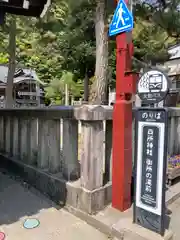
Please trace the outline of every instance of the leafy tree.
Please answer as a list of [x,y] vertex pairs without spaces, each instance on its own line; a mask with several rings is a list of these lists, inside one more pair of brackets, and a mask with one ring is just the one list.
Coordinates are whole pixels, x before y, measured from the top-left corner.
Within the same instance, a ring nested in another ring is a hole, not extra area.
[[172,37],[173,38],[179,39],[180,35],[180,7],[179,9],[180,4],[180,0],[158,0],[156,1],[146,1],[142,4],[146,7],[148,13],[148,17],[163,29],[167,32],[168,36]]
[[[60,94],[63,100],[64,84],[62,76],[67,72],[72,74],[72,88],[76,89],[82,88],[83,80],[91,85],[90,98],[90,103],[105,103],[107,86],[109,84],[114,86],[116,73],[115,64],[115,38],[108,39],[108,26],[115,8],[113,1],[99,0],[81,0],[77,1],[71,0],[55,0],[44,19],[39,20],[34,18],[20,17],[16,17],[16,64],[29,67],[35,69],[41,79],[49,84],[47,91],[47,95],[57,98]],[[154,64],[159,61],[164,61],[167,57],[167,46],[179,40],[179,18],[179,12],[178,8],[180,0],[166,1],[156,0],[152,1],[148,0],[137,0],[134,7],[135,25],[133,32],[133,36],[135,48],[135,58],[142,62]],[[0,29],[0,63],[8,63],[8,54],[7,50],[8,44],[8,37],[10,17],[8,15],[7,22],[4,27]],[[76,96],[78,95],[74,90],[70,93]],[[139,63],[134,66],[139,68]],[[62,92],[56,89],[63,89]]]
[[79,97],[81,96],[82,86],[82,81],[74,82],[73,77],[74,79],[73,73],[64,71],[62,74],[62,77],[59,79],[53,79],[48,87],[46,88],[47,92],[47,97],[55,100],[56,103],[65,103],[65,90],[66,86],[67,86],[70,97],[73,98]]
[[[43,20],[39,20],[35,18],[20,17],[16,17],[16,27],[17,25],[16,34],[16,65],[22,66],[26,66],[30,68],[34,68],[38,73],[39,77],[46,82],[51,82],[55,77],[60,79],[62,72],[62,56],[60,55],[59,46],[57,39],[60,35],[59,29],[63,27],[63,22],[67,8],[67,4],[62,4],[62,1],[58,0],[59,6],[61,5],[61,8],[54,4],[48,14]],[[12,16],[8,15],[6,23],[1,29],[0,34],[0,38],[1,42],[0,47],[1,48],[0,61],[2,63],[9,63],[8,54],[8,35],[12,25],[10,21],[11,17]],[[54,26],[53,27],[54,32],[50,31],[51,30],[50,26]]]
[[135,28],[133,32],[134,43],[135,49],[135,57],[140,60],[147,63],[155,64],[158,62],[163,61],[168,58],[168,55],[167,50],[168,44],[173,42],[173,39],[169,38],[169,37],[165,31],[156,24],[155,23],[144,20],[140,17],[136,17],[136,23]]

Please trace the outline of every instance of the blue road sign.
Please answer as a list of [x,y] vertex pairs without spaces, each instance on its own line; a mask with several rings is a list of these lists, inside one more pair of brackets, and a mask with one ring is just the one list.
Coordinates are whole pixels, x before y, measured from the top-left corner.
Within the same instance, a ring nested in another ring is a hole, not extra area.
[[123,32],[127,32],[132,30],[133,28],[133,18],[132,14],[129,10],[124,0],[120,0],[118,3],[117,7],[114,14],[112,21],[110,25],[109,32],[109,36],[112,36]]

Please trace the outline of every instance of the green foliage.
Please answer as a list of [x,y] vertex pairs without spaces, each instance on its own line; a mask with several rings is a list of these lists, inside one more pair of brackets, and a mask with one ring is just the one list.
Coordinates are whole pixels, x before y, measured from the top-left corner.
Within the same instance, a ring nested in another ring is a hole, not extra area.
[[3,64],[7,64],[8,62],[8,54],[6,53],[1,52],[0,55],[0,63]]
[[[83,80],[87,74],[90,79],[94,79],[96,42],[95,29],[95,15],[96,1],[92,0],[55,0],[44,19],[38,19],[26,17],[16,17],[17,27],[17,37],[16,41],[17,53],[17,64],[21,66],[27,66],[36,70],[41,80],[49,84],[47,88],[47,96],[59,101],[63,101],[64,95],[64,87],[67,83],[70,90],[70,94],[76,97],[81,95],[83,91]],[[167,58],[167,46],[175,42],[180,37],[180,19],[178,7],[180,0],[166,1],[164,5],[161,1],[147,1],[136,1],[136,6],[134,7],[135,23],[135,27],[133,34],[135,49],[135,57],[139,60],[146,63],[162,61]],[[8,40],[9,22],[10,16],[8,16],[6,24],[0,30],[0,63],[8,63],[8,54],[7,50]],[[114,85],[114,81],[116,73],[115,68],[115,40],[110,38],[109,45],[109,64],[112,77],[111,85]],[[108,23],[111,19],[114,11],[113,1],[108,1],[107,9]]]
[[168,38],[168,36],[166,32],[156,24],[143,20],[142,22],[142,18],[138,17],[140,18],[136,18],[136,23],[135,28],[133,32],[135,49],[135,57],[140,60],[148,63],[151,62],[155,62],[163,61],[168,57],[167,50],[168,44],[172,42],[172,39]]
[[[169,45],[175,43],[175,39],[170,35],[166,28],[164,28],[160,25],[159,20],[162,16],[162,15],[166,15],[167,10],[164,6],[164,1],[159,0],[157,1],[151,1],[145,0],[147,1],[141,1],[137,3],[134,9],[135,21],[135,28],[133,32],[135,48],[135,57],[144,62],[149,63],[154,63],[164,61],[169,57],[167,53],[167,49]],[[171,20],[174,21],[172,16]],[[173,11],[171,9],[171,14]],[[170,22],[168,20],[168,25]],[[170,25],[173,27],[173,24]]]
[[75,76],[75,79],[84,78],[86,72],[90,73],[89,77],[93,76],[94,72],[95,62],[95,40],[94,21],[95,1],[82,0],[80,1],[70,1],[70,5],[69,12],[67,19],[67,24],[64,30],[64,34],[61,36],[60,45],[61,53],[64,57],[63,68],[73,72]]
[[160,0],[158,1],[159,5],[158,7],[156,6],[151,4],[151,9],[150,7],[149,11],[151,14],[152,20],[163,29],[166,31],[169,36],[175,38],[179,41],[180,35],[180,7],[179,9],[180,4],[180,0],[174,0],[168,1],[170,0],[164,0],[162,5],[162,0],[160,2]]
[[82,88],[82,83],[81,81],[75,82],[74,79],[74,75],[70,72],[63,71],[62,75],[60,79],[56,79],[56,78],[52,80],[48,87],[46,87],[47,97],[51,99],[55,99],[56,103],[61,102],[61,104],[64,100],[65,96],[65,86],[67,85],[70,96],[76,97],[80,97],[81,96]]
[[[82,80],[78,80],[84,78],[86,70],[89,72],[94,71],[94,66],[95,58],[94,54],[95,50],[94,46],[95,38],[92,23],[94,26],[93,17],[93,12],[88,1],[80,1],[76,3],[73,1],[55,0],[52,5],[51,8],[45,18],[41,20],[33,18],[21,17],[16,17],[17,26],[16,51],[17,56],[16,58],[18,66],[26,66],[36,70],[40,79],[49,84],[47,95],[55,98],[59,94],[63,95],[59,89],[64,84],[63,82],[64,70],[71,72],[73,76],[73,84],[71,83],[72,94],[76,96],[81,96],[79,88],[82,88]],[[1,51],[0,58],[0,63],[8,63],[8,55],[7,51],[8,41],[9,17],[8,15],[6,25],[0,31],[0,47]],[[91,15],[91,20],[89,23],[89,36],[87,36],[88,30],[86,23]],[[83,33],[86,28],[87,32],[83,34]],[[60,86],[56,89],[55,91],[56,86]],[[86,11],[82,12],[84,8]]]

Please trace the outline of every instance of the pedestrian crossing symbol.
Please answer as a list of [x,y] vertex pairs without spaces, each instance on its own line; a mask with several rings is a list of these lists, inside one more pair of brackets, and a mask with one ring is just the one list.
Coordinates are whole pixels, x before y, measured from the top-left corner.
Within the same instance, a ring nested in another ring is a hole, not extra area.
[[127,32],[132,30],[133,28],[133,18],[132,14],[129,10],[124,0],[119,0],[116,10],[113,17],[112,21],[110,25],[109,32],[109,36],[112,36],[123,32]]

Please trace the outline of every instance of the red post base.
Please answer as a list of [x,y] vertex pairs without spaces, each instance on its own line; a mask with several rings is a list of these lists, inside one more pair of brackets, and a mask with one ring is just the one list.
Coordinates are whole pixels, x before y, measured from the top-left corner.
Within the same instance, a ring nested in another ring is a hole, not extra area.
[[112,207],[113,207],[121,211],[127,210],[131,205],[131,189],[132,167],[132,103],[122,99],[117,100],[114,106],[113,121],[113,162],[112,167],[113,165],[112,172]]

